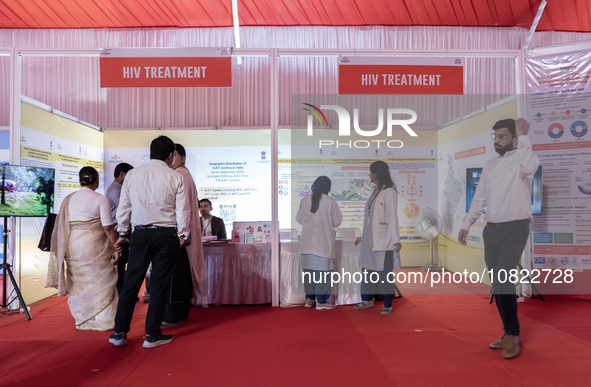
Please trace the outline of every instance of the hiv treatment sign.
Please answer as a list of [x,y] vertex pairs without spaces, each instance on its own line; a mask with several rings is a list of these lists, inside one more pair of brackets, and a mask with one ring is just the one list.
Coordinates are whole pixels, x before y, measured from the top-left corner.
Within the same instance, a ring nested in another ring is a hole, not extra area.
[[357,57],[339,56],[339,94],[401,94],[448,95],[459,95],[463,94],[464,85],[463,58],[401,58],[379,57]]
[[101,87],[105,88],[110,87],[124,88],[137,87],[231,87],[231,50],[227,48],[125,48],[121,49],[113,48],[102,51],[100,58],[100,65]]

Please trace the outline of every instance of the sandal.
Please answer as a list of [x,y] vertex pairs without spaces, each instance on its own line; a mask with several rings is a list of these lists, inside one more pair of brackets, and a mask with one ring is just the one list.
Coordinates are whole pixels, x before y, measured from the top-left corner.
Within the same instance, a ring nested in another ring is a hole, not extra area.
[[376,307],[374,302],[362,301],[362,302],[355,305],[354,308],[355,309],[359,310],[360,309],[364,309]]
[[392,314],[393,310],[393,308],[391,307],[383,307],[380,313],[381,314],[383,315]]

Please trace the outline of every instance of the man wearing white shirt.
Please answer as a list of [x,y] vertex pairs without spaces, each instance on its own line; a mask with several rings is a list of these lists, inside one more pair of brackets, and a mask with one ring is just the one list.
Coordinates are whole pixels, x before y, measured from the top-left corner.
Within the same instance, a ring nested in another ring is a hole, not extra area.
[[531,209],[532,181],[539,164],[539,159],[533,152],[528,138],[529,124],[525,119],[520,118],[516,120],[508,119],[498,121],[493,127],[493,137],[495,149],[499,156],[487,161],[484,168],[468,213],[464,218],[463,226],[458,235],[458,240],[462,245],[466,245],[466,239],[470,226],[479,219],[486,207],[485,220],[487,224],[483,231],[486,264],[491,274],[495,301],[504,326],[504,334],[501,339],[490,344],[490,349],[503,349],[502,358],[510,359],[519,355],[521,347],[520,329],[517,314],[517,303],[514,284],[509,279],[511,271],[516,269],[529,236],[530,223],[532,218]]
[[[152,141],[150,148],[150,161],[145,165],[135,168],[127,173],[122,189],[117,214],[119,238],[118,244],[130,240],[130,251],[128,265],[115,319],[115,331],[108,340],[116,346],[127,346],[127,333],[130,329],[136,298],[150,263],[152,264],[150,300],[146,318],[144,348],[151,348],[170,343],[173,336],[161,334],[161,326],[174,267],[178,259],[181,247],[190,235],[189,227],[190,207],[182,175],[168,167],[173,164],[175,147],[172,140],[165,136],[161,136]],[[130,226],[133,226],[133,233],[129,234]]]

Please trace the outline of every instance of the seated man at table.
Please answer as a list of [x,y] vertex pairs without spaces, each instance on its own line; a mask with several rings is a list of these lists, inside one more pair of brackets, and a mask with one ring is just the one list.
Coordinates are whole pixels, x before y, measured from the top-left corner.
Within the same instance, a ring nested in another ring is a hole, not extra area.
[[201,230],[203,236],[217,236],[217,240],[223,240],[227,239],[227,236],[224,222],[221,218],[211,215],[212,205],[211,201],[207,198],[199,200],[199,205],[201,216]]

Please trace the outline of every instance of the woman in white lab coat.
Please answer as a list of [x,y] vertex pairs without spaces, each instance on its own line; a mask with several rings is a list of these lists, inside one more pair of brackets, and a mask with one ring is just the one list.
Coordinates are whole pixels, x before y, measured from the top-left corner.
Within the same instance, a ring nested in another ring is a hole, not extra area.
[[382,161],[376,161],[370,165],[370,180],[376,186],[365,206],[362,236],[355,241],[356,245],[360,244],[360,252],[359,265],[364,274],[361,286],[361,294],[362,302],[356,305],[355,309],[375,308],[374,294],[381,294],[384,298],[381,314],[391,314],[394,290],[392,268],[401,269],[399,252],[402,247],[399,234],[399,223],[397,211],[398,204],[397,199],[398,193],[395,185],[391,178],[388,165]]
[[303,272],[304,288],[306,295],[306,302],[305,307],[310,308],[316,306],[317,310],[335,309],[336,305],[327,303],[327,299],[330,297],[332,285],[331,280],[331,274],[335,266],[335,244],[336,234],[335,227],[341,226],[342,214],[335,199],[327,195],[331,188],[331,180],[325,176],[321,176],[316,179],[311,188],[312,193],[302,199],[295,220],[302,225],[302,230],[300,242],[301,264]]

